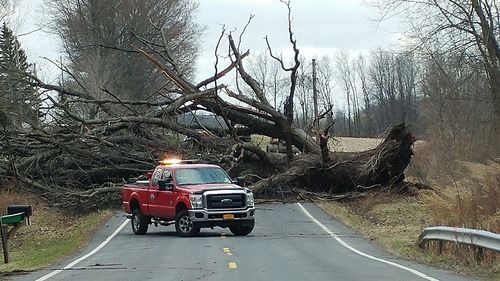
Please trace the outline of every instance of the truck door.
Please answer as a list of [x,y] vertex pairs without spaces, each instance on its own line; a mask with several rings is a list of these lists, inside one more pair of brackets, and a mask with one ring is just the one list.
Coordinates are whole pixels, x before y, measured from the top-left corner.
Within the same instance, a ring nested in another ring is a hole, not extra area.
[[158,180],[162,179],[167,181],[172,181],[171,171],[166,168],[164,169],[158,169],[153,175],[150,188],[148,192],[149,204],[149,208],[150,216],[164,218],[169,219],[173,219],[172,214],[175,213],[174,210],[175,206],[174,205],[173,190],[159,190]]

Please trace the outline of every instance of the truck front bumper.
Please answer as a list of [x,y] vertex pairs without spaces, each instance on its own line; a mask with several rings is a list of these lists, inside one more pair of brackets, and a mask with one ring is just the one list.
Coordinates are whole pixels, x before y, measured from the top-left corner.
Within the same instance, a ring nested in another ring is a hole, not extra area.
[[232,209],[224,210],[218,209],[214,210],[202,209],[195,209],[189,210],[189,214],[192,221],[199,227],[212,227],[216,226],[225,227],[235,225],[245,224],[245,222],[253,221],[255,214],[255,207],[251,207],[241,210],[230,210]]

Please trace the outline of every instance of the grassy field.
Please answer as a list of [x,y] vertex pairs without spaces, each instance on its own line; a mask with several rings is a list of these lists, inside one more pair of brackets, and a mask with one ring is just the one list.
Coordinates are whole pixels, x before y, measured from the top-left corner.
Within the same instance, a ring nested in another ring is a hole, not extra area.
[[60,260],[82,247],[89,239],[92,233],[98,229],[111,215],[112,211],[100,211],[87,215],[71,216],[62,212],[53,209],[49,209],[39,202],[34,198],[28,198],[25,194],[10,192],[4,190],[0,192],[0,213],[4,213],[8,204],[29,204],[33,205],[33,215],[31,218],[32,225],[21,227],[14,238],[15,239],[9,240],[10,254],[10,261],[7,265],[3,263],[3,253],[1,257],[0,273],[16,272],[21,271],[30,271],[41,268]]
[[383,139],[375,138],[363,138],[341,137],[335,137],[329,140],[329,146],[331,151],[342,152],[356,152],[363,151],[375,148],[378,145],[383,141]]
[[[382,139],[374,138],[360,138],[340,137],[336,137],[329,140],[329,146],[331,151],[346,152],[357,152],[366,150],[374,148],[383,141]],[[270,138],[266,136],[260,135],[252,135],[252,143],[258,145],[261,149],[266,150],[266,147],[270,140]]]

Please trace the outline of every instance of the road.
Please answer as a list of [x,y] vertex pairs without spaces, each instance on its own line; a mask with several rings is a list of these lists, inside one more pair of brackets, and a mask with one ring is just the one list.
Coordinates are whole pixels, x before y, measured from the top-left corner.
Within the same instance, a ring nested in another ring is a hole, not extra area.
[[114,216],[106,226],[95,235],[91,243],[77,255],[55,266],[27,275],[11,277],[11,280],[207,280],[376,280],[450,280],[459,281],[472,279],[457,276],[447,271],[396,258],[333,219],[316,206],[308,203],[300,204],[269,204],[257,206],[257,220],[255,230],[247,237],[233,237],[227,228],[203,229],[199,237],[183,238],[177,236],[173,226],[165,227],[151,227],[146,236],[137,236],[133,234],[129,222],[121,230],[115,231],[125,222],[122,214]]

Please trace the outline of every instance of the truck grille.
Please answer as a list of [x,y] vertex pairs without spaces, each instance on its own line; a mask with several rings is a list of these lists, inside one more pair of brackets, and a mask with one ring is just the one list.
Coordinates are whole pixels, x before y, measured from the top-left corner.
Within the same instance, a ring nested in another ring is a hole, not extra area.
[[211,195],[207,195],[207,208],[210,209],[223,209],[240,208],[244,208],[246,203],[245,202],[245,195],[243,194],[219,194],[215,195],[213,194]]

